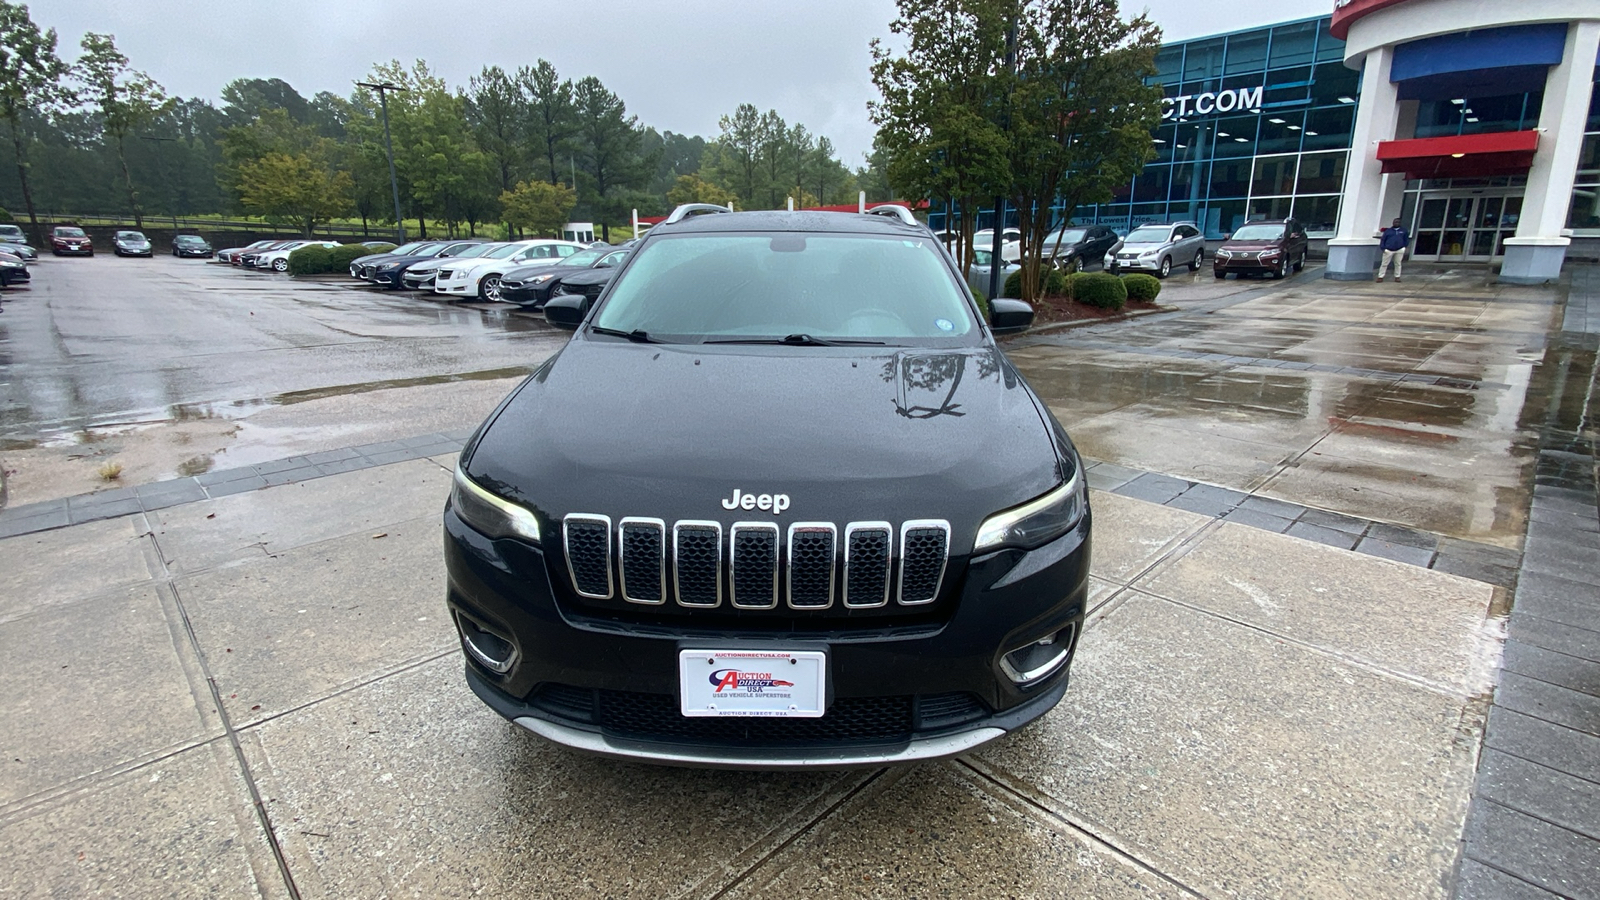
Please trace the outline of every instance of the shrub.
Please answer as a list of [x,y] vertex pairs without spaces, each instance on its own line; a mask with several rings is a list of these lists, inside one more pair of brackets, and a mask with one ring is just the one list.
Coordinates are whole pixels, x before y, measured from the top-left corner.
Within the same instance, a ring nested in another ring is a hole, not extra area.
[[[1039,290],[1035,291],[1036,296],[1067,296],[1067,276],[1053,269],[1041,267],[1039,281]],[[1020,270],[1007,276],[1004,284],[1003,297],[1022,298],[1022,273]]]
[[984,321],[988,321],[990,317],[989,303],[983,291],[978,288],[973,288],[972,292]]
[[1126,288],[1128,299],[1132,300],[1149,302],[1154,301],[1159,294],[1162,286],[1159,279],[1151,275],[1139,273],[1131,273],[1121,277]]
[[1076,300],[1085,304],[1108,310],[1122,310],[1125,306],[1129,293],[1122,278],[1103,272],[1082,274],[1076,278],[1072,286]]
[[358,244],[345,244],[329,250],[329,259],[330,271],[343,272],[348,270],[352,261],[357,258],[377,253],[383,253],[393,249],[393,244],[386,249],[370,249],[364,245]]
[[319,245],[310,245],[292,251],[288,258],[288,272],[292,275],[309,275],[320,274],[332,271],[329,249]]

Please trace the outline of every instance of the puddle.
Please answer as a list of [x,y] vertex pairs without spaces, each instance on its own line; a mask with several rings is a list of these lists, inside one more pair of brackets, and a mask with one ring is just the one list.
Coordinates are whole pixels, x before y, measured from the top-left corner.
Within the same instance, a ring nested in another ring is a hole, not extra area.
[[205,473],[211,470],[214,464],[214,457],[208,454],[192,457],[182,462],[177,466],[176,473],[181,476],[189,477]]

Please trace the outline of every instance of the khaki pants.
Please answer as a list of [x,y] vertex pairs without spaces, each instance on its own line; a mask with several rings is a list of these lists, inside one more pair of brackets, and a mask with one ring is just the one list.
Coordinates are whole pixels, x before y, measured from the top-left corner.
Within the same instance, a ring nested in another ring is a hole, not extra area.
[[1378,273],[1378,279],[1382,281],[1393,261],[1394,275],[1397,280],[1401,278],[1405,253],[1405,249],[1399,250],[1383,250],[1382,258]]

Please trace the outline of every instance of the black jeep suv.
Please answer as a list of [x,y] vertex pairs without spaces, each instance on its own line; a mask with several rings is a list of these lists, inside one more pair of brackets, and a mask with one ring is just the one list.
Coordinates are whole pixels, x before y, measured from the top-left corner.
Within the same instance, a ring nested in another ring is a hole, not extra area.
[[494,711],[559,744],[605,755],[681,765],[762,768],[877,765],[960,754],[1039,717],[1061,700],[1085,612],[1091,526],[1085,472],[1068,435],[995,344],[993,334],[1025,328],[1033,313],[1020,301],[997,299],[987,324],[948,252],[901,206],[868,213],[748,212],[682,206],[643,239],[599,297],[561,295],[545,304],[549,322],[576,330],[568,344],[501,402],[464,448],[444,516],[448,604],[462,641],[468,684]]

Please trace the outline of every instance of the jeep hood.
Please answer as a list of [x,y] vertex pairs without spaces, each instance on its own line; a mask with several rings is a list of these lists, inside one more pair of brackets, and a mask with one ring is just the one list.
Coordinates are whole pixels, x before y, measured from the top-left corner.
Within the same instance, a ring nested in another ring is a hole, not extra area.
[[[983,517],[1042,494],[1060,482],[1055,446],[1034,395],[1003,355],[990,347],[959,350],[628,344],[578,337],[518,389],[482,433],[463,465],[473,479],[558,521],[569,512],[719,521],[757,520],[846,522],[946,518],[954,528],[952,551],[966,553]],[[792,505],[783,515],[722,508],[736,488],[746,493],[790,495]]]

